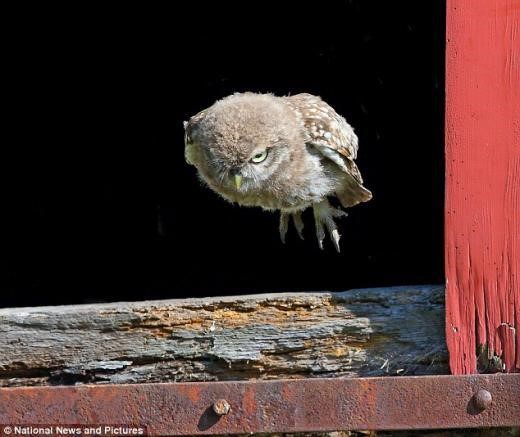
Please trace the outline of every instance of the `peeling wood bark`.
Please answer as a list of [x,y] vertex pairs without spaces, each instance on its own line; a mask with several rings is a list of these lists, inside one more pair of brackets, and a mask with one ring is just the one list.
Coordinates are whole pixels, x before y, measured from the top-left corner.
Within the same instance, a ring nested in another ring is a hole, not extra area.
[[361,376],[448,373],[444,333],[444,286],[409,286],[358,290],[336,293],[295,293],[70,306],[0,309],[0,386],[69,384],[82,383],[123,383],[284,378],[330,376]]

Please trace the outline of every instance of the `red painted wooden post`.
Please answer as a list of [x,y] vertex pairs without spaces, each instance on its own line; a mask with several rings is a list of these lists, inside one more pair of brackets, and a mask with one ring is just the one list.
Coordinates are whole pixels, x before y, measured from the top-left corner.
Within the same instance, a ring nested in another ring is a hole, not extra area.
[[446,109],[446,214],[447,338],[452,372],[456,374],[477,372],[476,349],[481,346],[487,347],[489,357],[499,357],[502,370],[509,372],[520,371],[520,247],[520,0],[447,0]]

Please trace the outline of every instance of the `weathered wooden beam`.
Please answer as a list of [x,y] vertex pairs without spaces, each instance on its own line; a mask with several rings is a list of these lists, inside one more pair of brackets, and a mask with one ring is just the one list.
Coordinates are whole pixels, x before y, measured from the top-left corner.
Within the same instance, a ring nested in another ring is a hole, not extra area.
[[444,332],[444,286],[410,286],[353,290],[337,293],[294,293],[68,306],[0,309],[0,386],[94,383],[137,383],[142,382],[288,378],[322,376],[355,376],[437,374],[448,372]]

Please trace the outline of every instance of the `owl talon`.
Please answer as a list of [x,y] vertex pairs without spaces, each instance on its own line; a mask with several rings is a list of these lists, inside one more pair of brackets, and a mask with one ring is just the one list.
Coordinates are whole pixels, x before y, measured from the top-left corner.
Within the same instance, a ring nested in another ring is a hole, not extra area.
[[325,237],[325,233],[324,232],[323,227],[319,228],[321,229],[317,229],[316,233],[318,241],[318,245],[321,251],[322,250],[324,249],[323,242]]
[[334,218],[342,217],[347,215],[347,213],[339,209],[331,207],[328,201],[326,200],[314,205],[313,208],[316,226],[316,233],[320,249],[323,249],[323,241],[325,237],[324,226],[325,226],[337,252],[340,253],[340,235],[337,227],[334,221]]
[[280,238],[283,244],[285,244],[286,240],[286,236],[288,228],[289,220],[289,215],[290,214],[281,212],[280,215],[280,222],[279,226]]
[[304,225],[301,215],[301,212],[297,212],[292,214],[293,222],[299,237],[301,240],[305,240],[304,239],[303,233]]
[[314,210],[315,223],[316,227],[316,234],[318,242],[318,245],[321,250],[323,250],[323,242],[325,238],[325,233],[322,219],[319,212],[318,213],[316,207]]
[[339,246],[340,236],[339,232],[337,229],[333,229],[332,232],[329,228],[331,238],[334,244],[335,248],[338,253],[340,253],[340,244]]

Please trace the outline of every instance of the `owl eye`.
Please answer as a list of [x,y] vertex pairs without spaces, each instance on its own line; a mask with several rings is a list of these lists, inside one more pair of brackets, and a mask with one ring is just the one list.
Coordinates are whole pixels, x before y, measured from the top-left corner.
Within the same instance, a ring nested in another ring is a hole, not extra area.
[[251,162],[256,163],[260,163],[264,161],[267,157],[268,153],[267,150],[264,151],[255,155],[251,158]]

